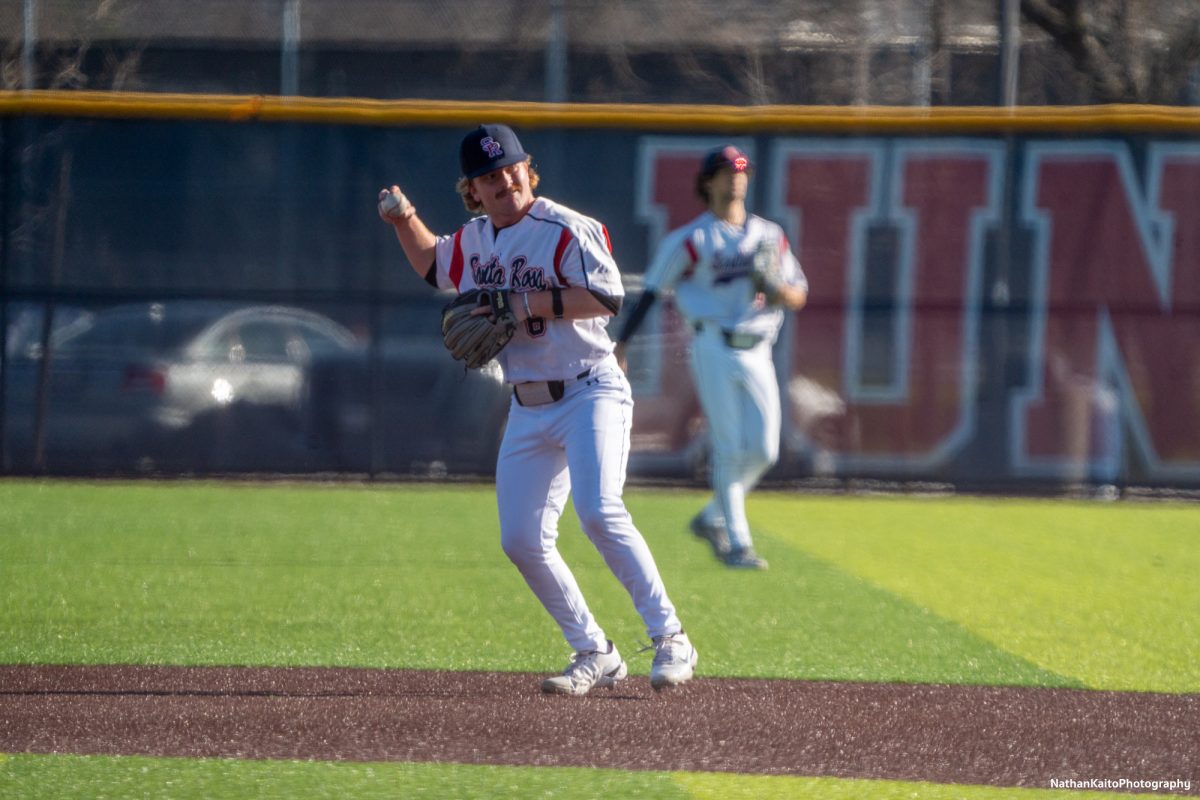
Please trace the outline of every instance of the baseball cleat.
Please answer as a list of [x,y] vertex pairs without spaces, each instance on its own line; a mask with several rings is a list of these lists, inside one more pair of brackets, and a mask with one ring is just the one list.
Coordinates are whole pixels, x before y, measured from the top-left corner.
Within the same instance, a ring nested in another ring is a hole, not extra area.
[[576,652],[572,656],[571,662],[561,675],[551,677],[544,680],[541,685],[543,693],[581,696],[586,694],[594,687],[613,689],[617,682],[625,678],[628,672],[627,667],[612,642],[608,641],[609,649],[605,654],[596,650]]
[[694,517],[690,523],[690,528],[693,534],[698,538],[706,540],[710,545],[716,558],[723,560],[729,552],[730,546],[724,525],[713,524],[705,519],[703,511]]
[[768,562],[757,555],[751,547],[745,547],[732,550],[723,558],[724,563],[729,567],[733,568],[763,570],[768,569]]
[[656,691],[679,686],[691,679],[698,661],[698,653],[684,632],[654,638],[653,643],[655,651],[651,672],[651,686]]

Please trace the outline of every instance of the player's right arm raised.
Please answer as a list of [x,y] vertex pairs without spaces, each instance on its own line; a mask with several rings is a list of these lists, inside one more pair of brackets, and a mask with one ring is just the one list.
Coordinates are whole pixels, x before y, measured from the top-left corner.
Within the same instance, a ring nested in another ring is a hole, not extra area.
[[412,268],[422,279],[427,279],[435,260],[437,239],[435,235],[425,225],[416,214],[415,206],[411,203],[398,186],[394,185],[387,189],[381,189],[379,194],[378,211],[381,219],[392,226]]

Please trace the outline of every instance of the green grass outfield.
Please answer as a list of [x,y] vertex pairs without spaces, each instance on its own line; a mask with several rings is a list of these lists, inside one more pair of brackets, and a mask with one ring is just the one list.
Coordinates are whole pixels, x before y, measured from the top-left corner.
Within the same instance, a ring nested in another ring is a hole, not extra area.
[[[0,663],[114,663],[213,665],[316,665],[555,672],[565,663],[569,648],[499,549],[494,501],[490,486],[355,486],[0,481]],[[1200,685],[1200,506],[1155,503],[1084,503],[966,498],[830,497],[756,493],[748,507],[760,551],[772,562],[769,573],[728,572],[685,529],[703,497],[699,492],[634,490],[627,503],[655,552],[673,600],[702,654],[702,674],[712,676],[1023,685],[1196,693]],[[1105,797],[1102,793],[706,774],[620,773],[605,776],[628,790],[600,790],[595,771],[388,764],[371,765],[0,755],[0,797],[78,796],[199,797],[571,796],[746,797]],[[560,543],[602,625],[628,654],[646,637],[629,601],[567,512]],[[630,660],[633,673],[648,673],[649,656]]]

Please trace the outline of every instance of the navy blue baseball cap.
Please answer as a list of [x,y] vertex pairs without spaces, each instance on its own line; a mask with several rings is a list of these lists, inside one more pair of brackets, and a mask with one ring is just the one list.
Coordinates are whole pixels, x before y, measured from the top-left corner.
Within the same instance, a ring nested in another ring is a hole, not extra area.
[[460,147],[460,164],[463,176],[469,179],[475,178],[494,170],[512,165],[524,161],[528,157],[514,131],[506,125],[498,124],[485,124],[465,136]]
[[747,156],[737,148],[732,145],[724,145],[710,151],[704,158],[701,165],[700,176],[705,177],[712,176],[720,169],[726,167],[732,168],[734,172],[746,172],[751,170],[751,164]]

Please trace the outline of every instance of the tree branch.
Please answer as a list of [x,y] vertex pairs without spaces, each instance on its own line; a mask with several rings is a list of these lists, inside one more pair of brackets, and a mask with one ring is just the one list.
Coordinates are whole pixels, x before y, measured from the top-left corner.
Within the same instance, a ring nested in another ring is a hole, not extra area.
[[1046,0],[1021,0],[1021,10],[1025,18],[1048,33],[1069,56],[1076,67],[1094,86],[1098,100],[1102,102],[1138,102],[1140,98],[1138,92],[1118,64],[1110,57],[1093,31],[1085,24],[1080,0],[1061,0],[1057,4]]
[[1156,102],[1173,103],[1179,100],[1178,93],[1180,85],[1186,85],[1191,72],[1200,62],[1200,17],[1179,29],[1169,37],[1164,47],[1156,53],[1150,64],[1148,81],[1150,99]]
[[1067,25],[1067,18],[1062,12],[1045,0],[1021,0],[1021,12],[1028,20],[1052,35],[1054,31],[1066,29]]

